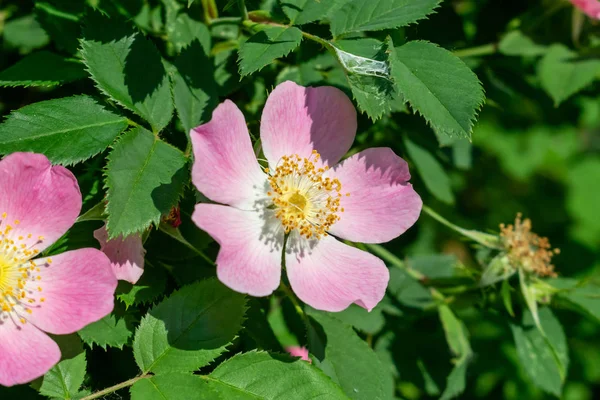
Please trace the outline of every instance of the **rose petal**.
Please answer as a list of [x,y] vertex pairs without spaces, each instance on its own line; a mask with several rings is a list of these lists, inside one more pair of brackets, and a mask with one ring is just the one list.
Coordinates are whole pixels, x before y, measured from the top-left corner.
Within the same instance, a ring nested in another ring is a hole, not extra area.
[[309,357],[309,352],[307,348],[306,347],[294,346],[289,346],[284,349],[292,356],[295,357],[300,357],[301,360],[307,361],[311,363],[312,362],[310,358]]
[[31,153],[12,153],[0,161],[0,228],[3,232],[9,224],[13,228],[9,233],[12,239],[28,248],[32,246],[40,252],[61,237],[74,223],[81,209],[82,199],[76,178],[70,171],[61,166],[53,166],[44,155]]
[[144,256],[146,252],[143,246],[142,239],[140,234],[133,234],[128,236],[124,239],[120,236],[112,240],[108,240],[108,233],[105,225],[92,233],[100,244],[102,252],[108,257],[111,262],[112,269],[118,280],[124,280],[134,284],[137,282],[142,275],[144,270]]
[[54,334],[67,334],[77,331],[85,326],[102,318],[113,310],[114,302],[113,297],[117,284],[117,280],[112,271],[109,259],[100,250],[89,248],[84,248],[63,253],[50,258],[50,265],[47,257],[35,260],[35,264],[39,267],[41,280],[28,281],[26,289],[35,301],[31,307],[32,313],[26,317],[32,323],[42,330]]
[[31,324],[27,323],[23,324],[19,322],[17,317],[13,315],[18,320],[13,322],[10,318],[0,320],[0,386],[10,386],[27,383],[43,375],[60,360],[61,354],[58,345],[49,337]]
[[255,202],[265,196],[267,183],[266,174],[262,172],[254,154],[245,120],[242,113],[233,102],[226,100],[214,110],[211,121],[193,129],[190,133],[195,158],[192,169],[192,180],[197,189],[213,201],[230,205],[244,209],[253,209]]
[[289,81],[287,81],[277,86],[269,96],[265,105],[261,121],[261,137],[264,154],[269,162],[270,168],[274,169],[282,156],[296,154],[302,157],[309,157],[313,149],[318,151],[323,161],[328,165],[335,165],[349,149],[353,143],[357,127],[356,111],[351,101],[343,92],[336,88],[327,86],[306,88]]
[[284,235],[280,224],[271,211],[262,212],[244,211],[232,207],[210,204],[197,204],[192,219],[196,225],[211,235],[221,246],[216,262],[217,266],[217,276],[224,284],[236,291],[256,296],[266,296],[272,293],[279,285],[281,274],[281,260]]
[[578,8],[590,17],[594,19],[600,20],[600,2],[597,0],[570,0],[573,5]]
[[[420,214],[422,206],[422,201],[409,182],[410,176],[407,163],[388,148],[370,148],[350,157],[325,174],[337,177],[342,185],[342,197],[339,203],[345,212],[339,213],[340,220],[333,224],[329,232],[342,238],[353,241],[367,243],[377,243],[386,242],[402,234],[416,222]],[[349,192],[349,196],[344,195]]]
[[319,240],[308,241],[302,238],[293,231],[288,240],[285,254],[287,274],[293,290],[302,301],[316,309],[332,312],[342,311],[354,302],[369,311],[377,305],[384,295],[389,278],[389,272],[383,261],[373,255],[342,243],[330,236],[323,237]]

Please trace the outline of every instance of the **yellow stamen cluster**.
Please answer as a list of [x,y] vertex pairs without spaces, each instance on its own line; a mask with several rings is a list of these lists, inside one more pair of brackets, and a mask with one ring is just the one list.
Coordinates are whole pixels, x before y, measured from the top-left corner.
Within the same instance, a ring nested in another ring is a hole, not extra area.
[[314,150],[310,158],[302,158],[297,155],[283,156],[274,171],[265,168],[271,188],[268,194],[271,198],[276,209],[276,215],[282,224],[286,233],[296,230],[303,236],[307,238],[320,238],[327,235],[327,230],[340,218],[338,214],[344,211],[340,204],[342,185],[337,178],[324,177],[325,172],[329,170],[329,166],[317,167],[320,155]]
[[[38,306],[46,299],[33,296],[35,292],[42,292],[42,287],[38,285],[42,278],[39,274],[40,266],[48,266],[52,261],[49,257],[43,265],[30,260],[40,252],[33,247],[43,242],[44,238],[40,236],[33,244],[29,244],[33,235],[29,234],[25,236],[15,234],[13,226],[20,225],[20,220],[9,221],[6,211],[0,215],[0,321],[15,317],[23,324],[27,321],[21,313],[32,314],[32,307]],[[28,282],[36,282],[36,285],[27,285]]]
[[551,264],[551,260],[554,255],[560,253],[559,249],[552,249],[548,239],[545,237],[541,237],[531,231],[532,224],[530,219],[521,220],[522,214],[518,212],[514,225],[510,224],[507,226],[500,224],[500,235],[504,240],[504,244],[510,260],[513,265],[522,267],[526,271],[535,273],[539,276],[544,276],[555,277],[554,265]]

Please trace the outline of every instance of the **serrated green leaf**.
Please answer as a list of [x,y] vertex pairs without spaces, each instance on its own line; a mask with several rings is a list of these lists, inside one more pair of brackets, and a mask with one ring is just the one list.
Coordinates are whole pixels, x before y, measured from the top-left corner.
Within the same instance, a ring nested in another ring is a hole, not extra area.
[[107,346],[121,348],[128,342],[133,333],[127,320],[125,317],[118,317],[113,313],[81,329],[78,333],[82,340],[91,347],[97,345],[105,349]]
[[82,79],[87,76],[82,64],[74,60],[67,59],[61,56],[45,51],[40,51],[27,56],[20,60],[15,64],[8,68],[0,72],[0,87],[25,86],[54,86]]
[[201,376],[182,373],[167,373],[138,380],[130,389],[131,399],[134,400],[221,400],[220,396],[212,390]]
[[178,371],[183,372],[190,372],[208,364],[223,352],[241,328],[246,306],[245,295],[234,292],[215,279],[209,279],[186,286],[152,309],[143,319],[136,333],[133,345],[135,360],[142,371],[158,373]]
[[382,329],[385,323],[385,319],[383,313],[383,308],[379,305],[372,309],[370,312],[363,308],[355,304],[351,304],[346,310],[331,314],[336,318],[348,325],[350,325],[359,330],[369,334],[376,334]]
[[45,0],[45,1],[35,1],[35,15],[40,24],[50,35],[54,43],[61,49],[71,54],[76,53],[79,46],[78,38],[80,37],[81,30],[80,19],[85,10],[86,5],[85,2],[75,2],[71,0]]
[[283,57],[296,48],[300,43],[302,39],[302,33],[298,28],[292,27],[287,28],[274,26],[268,27],[256,33],[245,42],[241,46],[239,50],[239,69],[242,76],[248,75],[259,70],[277,58]]
[[560,44],[555,44],[550,46],[547,52],[538,65],[538,76],[542,87],[550,96],[554,101],[554,105],[557,106],[571,96],[592,83],[600,74],[600,60],[580,57],[577,53]]
[[511,56],[536,56],[543,55],[547,50],[546,46],[536,44],[532,39],[522,33],[521,31],[515,30],[506,34],[498,44],[498,50],[503,54]]
[[211,388],[225,399],[248,400],[299,400],[320,398],[330,400],[347,399],[341,389],[336,385],[323,373],[306,361],[294,360],[290,357],[262,352],[251,352],[244,354],[238,354],[220,365],[208,376],[204,377]]
[[348,397],[352,399],[362,399],[369,400],[382,398],[384,391],[384,383],[383,376],[390,372],[384,369],[378,357],[368,345],[356,334],[352,328],[329,314],[310,309],[306,313],[313,319],[308,330],[308,344],[310,352],[315,356],[314,363],[324,372],[340,385]]
[[175,70],[172,76],[173,84],[173,94],[176,110],[186,132],[209,120],[213,110],[218,100],[218,89],[215,80],[206,78],[213,76],[214,72],[212,62],[205,53],[198,41],[194,41],[189,46],[184,49],[174,62]]
[[344,0],[279,0],[282,9],[285,14],[290,20],[293,25],[300,25],[327,18],[328,14],[344,4]]
[[127,308],[133,305],[149,303],[158,298],[165,291],[167,280],[167,276],[164,269],[150,264],[148,260],[145,260],[144,272],[140,280],[133,285],[127,282],[120,281],[117,298],[124,303]]
[[126,133],[115,145],[109,156],[106,172],[106,182],[108,203],[106,209],[108,215],[107,228],[111,238],[143,231],[152,223],[158,224],[162,214],[167,214],[176,203],[183,189],[187,177],[186,159],[182,152],[159,139],[145,129],[138,127]]
[[90,97],[82,95],[78,96],[45,101],[32,104],[13,112],[0,126],[0,142],[2,154],[18,151],[31,151],[44,154],[54,163],[73,164],[87,159],[102,151],[112,143],[119,133],[127,127],[127,119],[106,110]]
[[4,44],[9,48],[17,48],[21,54],[28,53],[49,43],[49,38],[47,34],[32,14],[17,18],[10,19],[4,23],[3,36]]
[[42,395],[55,398],[68,399],[77,399],[83,396],[78,395],[80,386],[82,385],[85,376],[87,363],[84,351],[78,355],[72,358],[61,361],[46,373],[43,378],[43,382],[39,390]]
[[463,322],[458,319],[447,305],[441,305],[438,309],[439,314],[445,334],[447,342],[452,352],[456,357],[454,361],[455,365],[447,379],[446,387],[440,399],[447,400],[455,397],[463,393],[466,386],[466,375],[467,367],[472,355],[472,350],[469,341],[467,330]]
[[360,109],[365,112],[373,120],[380,118],[383,114],[391,110],[394,93],[393,83],[387,61],[386,47],[382,42],[369,38],[360,38],[337,41],[333,47],[336,57],[345,72],[346,76],[354,97]]
[[483,89],[476,75],[457,57],[448,51],[428,42],[420,41],[413,41],[396,48],[389,42],[391,74],[395,80],[396,88],[410,104],[414,111],[420,113],[432,127],[443,145],[456,138],[470,138],[473,125],[478,110],[485,100]]
[[343,6],[331,13],[330,17],[331,21],[331,29],[333,36],[338,36],[342,34],[351,32],[372,31],[397,28],[403,26],[413,23],[424,18],[434,10],[442,0],[373,0],[369,1],[359,0],[351,0],[346,2]]
[[522,325],[511,324],[511,328],[515,342],[519,359],[528,376],[532,379],[533,383],[543,390],[556,396],[560,397],[569,361],[567,344],[565,335],[561,325],[549,308],[540,308],[539,313],[539,319],[545,333],[546,337],[535,327],[532,314],[528,311],[524,312]]
[[414,143],[405,137],[404,143],[410,158],[414,163],[427,189],[438,199],[448,204],[454,204],[455,199],[452,190],[450,180],[445,170],[435,157],[431,155],[428,151]]
[[175,47],[179,51],[180,51],[196,41],[200,43],[202,48],[206,55],[210,54],[211,46],[211,36],[208,27],[204,24],[191,18],[188,14],[183,13],[178,15],[173,25],[173,29],[169,33],[169,40]]
[[392,268],[390,271],[390,279],[388,287],[388,292],[397,300],[402,304],[406,306],[421,309],[425,308],[433,303],[433,299],[431,293],[420,283],[401,269],[397,268]]
[[159,131],[167,125],[171,119],[173,111],[173,104],[167,71],[159,53],[152,43],[123,22],[115,18],[111,19],[103,16],[96,12],[88,14],[81,41],[81,51],[84,61],[91,76],[101,91],[121,105],[136,113],[149,122],[154,131]]

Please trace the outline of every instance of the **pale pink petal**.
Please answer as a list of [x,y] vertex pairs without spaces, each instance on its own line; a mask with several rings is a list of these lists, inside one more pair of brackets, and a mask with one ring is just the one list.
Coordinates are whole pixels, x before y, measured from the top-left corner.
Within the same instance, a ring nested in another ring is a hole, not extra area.
[[54,334],[67,334],[77,331],[85,326],[102,318],[107,315],[113,310],[114,302],[113,295],[117,285],[117,280],[112,270],[109,259],[100,250],[89,248],[85,248],[66,252],[49,258],[41,258],[34,260],[40,271],[35,274],[42,278],[28,281],[25,288],[35,303],[30,306],[32,312],[25,317],[32,323],[42,330]]
[[118,280],[124,280],[134,284],[137,282],[142,275],[144,270],[144,257],[146,252],[143,246],[142,239],[140,234],[133,234],[128,236],[124,239],[120,236],[112,240],[108,240],[108,233],[105,225],[92,233],[100,244],[102,252],[107,255],[111,263],[113,271]]
[[283,241],[284,234],[281,225],[269,209],[263,212],[249,211],[243,211],[232,207],[210,204],[197,204],[192,219],[198,226],[212,236],[221,246],[216,261],[218,278],[226,285],[236,291],[256,296],[266,296],[270,294],[279,286],[281,274],[281,265]]
[[388,148],[370,148],[348,158],[326,173],[326,176],[333,176],[338,178],[342,185],[342,197],[340,203],[345,212],[339,213],[340,219],[330,228],[329,232],[344,239],[357,242],[372,243],[386,242],[402,234],[416,222],[420,214],[422,206],[422,201],[409,182],[410,176],[407,163]]
[[242,113],[233,102],[226,100],[214,110],[211,121],[190,131],[190,135],[194,152],[194,161],[192,169],[192,180],[197,189],[210,199],[216,202],[227,204],[244,209],[253,209],[256,201],[264,197],[267,182],[266,175],[261,169],[256,159],[244,117]]
[[261,121],[261,137],[264,154],[273,170],[282,156],[297,154],[302,157],[309,157],[313,149],[317,150],[325,164],[334,166],[350,148],[355,138],[357,126],[356,110],[348,97],[337,88],[326,86],[313,88],[300,86],[290,81],[286,81],[277,86],[269,96],[265,105]]
[[16,319],[15,323],[8,315],[4,314],[5,318],[0,320],[0,386],[10,386],[27,383],[43,375],[60,360],[61,354],[58,345],[48,336],[30,323],[21,324],[13,314]]
[[12,153],[0,161],[0,230],[4,231],[9,225],[13,228],[10,232],[11,238],[20,244],[25,244],[28,249],[33,245],[36,250],[41,251],[57,240],[61,236],[73,225],[81,209],[82,199],[77,181],[73,174],[63,166],[53,166],[44,155],[31,153]]
[[600,20],[600,1],[596,0],[570,0],[573,5],[578,8],[590,17],[594,19]]
[[325,236],[318,240],[309,241],[299,238],[298,234],[292,232],[287,243],[285,256],[287,273],[292,289],[301,300],[312,307],[321,310],[332,312],[342,311],[354,302],[369,311],[375,307],[384,296],[389,278],[389,272],[383,261],[369,253],[344,244],[331,236]]
[[309,357],[309,352],[307,348],[306,347],[294,346],[289,346],[284,349],[292,356],[295,357],[299,357],[303,360],[306,361],[311,362],[311,359]]

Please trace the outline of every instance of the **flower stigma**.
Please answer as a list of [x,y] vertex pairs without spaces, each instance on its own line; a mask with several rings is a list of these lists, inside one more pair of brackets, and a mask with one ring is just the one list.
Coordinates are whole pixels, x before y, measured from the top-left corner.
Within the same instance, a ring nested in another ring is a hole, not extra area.
[[[32,247],[44,242],[42,235],[32,244],[28,245],[27,241],[31,242],[32,234],[21,236],[15,234],[13,226],[9,223],[6,211],[0,215],[0,323],[10,318],[14,321],[12,313],[16,314],[18,321],[25,325],[26,321],[23,315],[33,313],[32,309],[45,301],[44,297],[38,297],[42,291],[41,282],[42,278],[39,274],[41,266],[49,266],[52,262],[51,257],[40,263],[30,259],[40,252]],[[20,220],[13,220],[13,225],[19,225]],[[35,282],[35,285],[27,285],[28,282]]]
[[309,158],[303,158],[296,154],[282,157],[274,171],[265,168],[271,188],[267,193],[270,197],[276,210],[275,216],[281,221],[286,235],[294,230],[307,239],[315,238],[319,239],[327,234],[327,230],[340,219],[340,213],[344,212],[344,208],[339,205],[342,197],[342,184],[337,178],[325,177],[324,174],[329,170],[329,166],[316,167],[321,155],[314,149]]

